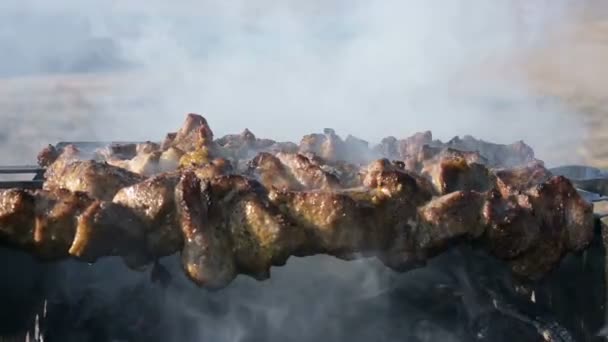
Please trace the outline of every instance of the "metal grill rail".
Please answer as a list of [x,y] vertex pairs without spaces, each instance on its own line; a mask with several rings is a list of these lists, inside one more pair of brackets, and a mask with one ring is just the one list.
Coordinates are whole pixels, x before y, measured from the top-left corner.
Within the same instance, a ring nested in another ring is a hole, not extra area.
[[28,165],[24,166],[0,166],[0,178],[4,175],[32,175],[32,180],[0,180],[0,189],[16,188],[33,189],[41,189],[44,179],[44,175],[45,169],[38,166],[31,166]]

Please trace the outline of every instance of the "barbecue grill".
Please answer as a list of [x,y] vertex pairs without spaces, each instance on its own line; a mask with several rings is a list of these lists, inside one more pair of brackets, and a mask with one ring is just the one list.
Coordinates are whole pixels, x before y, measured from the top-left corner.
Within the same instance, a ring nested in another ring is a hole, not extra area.
[[[484,316],[471,324],[479,326],[480,333],[479,340],[491,340],[492,333],[480,325],[489,324],[484,320],[492,320],[496,321],[509,320],[540,329],[548,329],[549,333],[564,335],[550,341],[571,341],[571,335],[584,340],[594,340],[594,336],[603,323],[602,311],[607,306],[587,307],[584,302],[606,302],[605,287],[605,272],[603,265],[605,256],[604,245],[601,240],[601,219],[608,216],[608,212],[596,212],[597,230],[596,238],[588,250],[581,255],[574,255],[565,260],[561,267],[544,281],[538,284],[529,284],[525,290],[534,297],[534,301],[549,303],[553,306],[550,320],[545,312],[536,316],[534,308],[530,308],[528,303],[519,307],[503,297],[494,304],[496,310],[493,315],[500,315],[500,318]],[[608,174],[601,170],[584,166],[571,165],[551,169],[552,173],[570,178],[577,187],[580,194],[588,201],[594,203],[608,203],[608,197],[605,192],[599,191],[597,184],[604,184]],[[41,189],[44,181],[45,169],[38,166],[0,166],[0,189],[16,188],[33,189]],[[44,341],[45,331],[54,329],[45,322],[47,315],[56,316],[63,314],[59,305],[48,308],[46,299],[41,298],[40,302],[35,304],[34,314],[30,318],[27,331],[18,338],[28,335],[29,341]],[[71,144],[84,153],[109,145],[133,144],[138,142],[103,142],[85,141],[56,143],[55,148],[59,149]],[[488,263],[491,267],[479,266],[477,276],[481,272],[493,272],[492,267],[499,267],[494,263],[467,252],[461,257],[468,262]],[[386,299],[380,295],[359,304],[362,312],[375,307]],[[595,288],[583,293],[575,292],[570,281],[574,278],[584,286],[594,284]],[[383,296],[390,296],[393,301],[403,300],[408,305],[412,298],[402,298],[398,288],[386,292]],[[440,329],[430,323],[434,317],[425,317],[414,329]],[[20,179],[1,180],[6,176]],[[444,258],[437,262],[440,265],[447,262]],[[14,340],[0,337],[1,342]],[[563,325],[555,325],[558,320]],[[484,330],[488,335],[483,335]]]

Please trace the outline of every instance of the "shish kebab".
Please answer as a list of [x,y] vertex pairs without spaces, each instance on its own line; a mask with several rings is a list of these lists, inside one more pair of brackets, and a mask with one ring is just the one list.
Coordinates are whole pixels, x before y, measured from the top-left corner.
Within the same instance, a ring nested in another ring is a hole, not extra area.
[[50,145],[38,155],[39,164],[47,169],[42,190],[11,189],[0,191],[0,245],[25,251],[43,260],[56,260],[70,257],[91,263],[104,256],[121,256],[129,267],[138,269],[164,256],[180,253],[185,274],[198,285],[212,289],[224,288],[240,273],[262,280],[269,278],[271,266],[284,265],[289,257],[325,254],[348,260],[359,257],[376,257],[392,269],[400,272],[424,265],[426,260],[465,240],[476,245],[505,262],[517,277],[538,279],[554,268],[565,254],[583,250],[592,239],[594,220],[592,205],[585,201],[567,178],[551,174],[523,141],[508,145],[491,144],[468,136],[444,143],[433,139],[429,131],[405,139],[387,138],[371,149],[367,142],[350,136],[343,140],[330,129],[303,137],[299,145],[257,138],[249,131],[216,139],[206,120],[200,115],[190,114],[178,132],[169,134],[161,144],[151,143],[111,146],[89,153],[70,146],[58,149]]

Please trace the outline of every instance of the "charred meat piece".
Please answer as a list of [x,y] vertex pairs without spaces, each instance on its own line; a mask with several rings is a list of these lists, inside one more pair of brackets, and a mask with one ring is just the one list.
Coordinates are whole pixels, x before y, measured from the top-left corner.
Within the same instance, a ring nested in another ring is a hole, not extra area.
[[123,188],[113,197],[113,202],[129,208],[141,221],[145,227],[145,242],[147,250],[153,256],[160,257],[172,254],[182,246],[182,235],[177,229],[178,225],[177,218],[177,210],[175,198],[175,190],[179,180],[179,174],[168,174],[151,178],[137,184]]
[[452,244],[460,240],[471,240],[480,237],[484,232],[486,227],[481,219],[481,212],[486,199],[484,194],[473,191],[458,191],[437,198],[431,201],[419,209],[419,224],[415,226],[416,237],[418,252],[422,254],[424,260],[444,250]]
[[87,262],[94,262],[99,258],[105,256],[122,256],[128,266],[137,267],[150,262],[145,247],[145,227],[138,218],[129,208],[110,202],[95,200],[84,212],[78,216],[76,224],[76,233],[69,251],[70,255]]
[[212,179],[219,176],[224,175],[233,174],[234,170],[231,162],[226,159],[222,158],[215,158],[210,162],[200,167],[191,169],[196,175],[198,177],[203,180],[207,180]]
[[463,151],[474,151],[478,152],[488,160],[490,166],[514,167],[519,165],[523,165],[535,161],[534,153],[531,147],[527,145],[522,141],[519,141],[509,145],[496,144],[477,139],[467,135],[462,138],[463,139],[457,137],[448,142],[446,145],[451,148]]
[[446,143],[436,140],[434,140],[430,131],[415,133],[410,137],[400,140],[393,137],[388,137],[382,140],[380,144],[373,149],[383,156],[392,159],[398,158],[415,167],[424,161],[432,158],[438,153],[447,149],[455,150],[472,153],[466,158],[472,161],[492,167],[506,167],[510,168],[527,164],[535,161],[534,154],[531,148],[521,141],[508,145],[495,144],[476,139],[470,136],[466,136],[463,138],[456,137]]
[[363,180],[363,185],[368,188],[378,190],[380,194],[390,197],[403,195],[406,194],[413,203],[422,204],[429,201],[437,193],[428,179],[414,173],[404,170],[401,165],[389,162],[386,158],[371,163],[367,168]]
[[241,134],[227,135],[223,137],[216,140],[216,143],[225,148],[232,149],[239,149],[247,146],[252,147],[256,147],[257,140],[255,136],[249,129],[245,129]]
[[37,158],[37,162],[39,166],[43,167],[47,167],[51,165],[58,158],[60,154],[60,152],[56,147],[52,145],[48,145],[48,146],[44,148],[38,153]]
[[0,192],[0,239],[6,246],[23,249],[44,260],[50,260],[63,258],[69,255],[84,261],[93,262],[104,256],[122,256],[128,265],[134,266],[147,263],[145,251],[142,247],[143,226],[131,210],[113,203],[95,200],[82,193],[64,190],[48,191],[7,190]]
[[514,193],[533,187],[534,185],[543,183],[547,181],[552,177],[552,173],[544,167],[543,162],[533,162],[525,166],[521,166],[509,169],[498,169],[493,171],[496,177],[497,187],[503,194],[505,196],[510,193]]
[[487,167],[488,163],[487,159],[486,159],[477,152],[460,151],[455,149],[439,147],[434,147],[429,145],[425,145],[417,151],[417,154],[407,155],[403,160],[406,169],[411,170],[409,171],[420,173],[438,163],[443,159],[456,158],[464,159],[468,165],[474,163],[483,165]]
[[45,180],[43,188],[50,191],[62,189],[73,191],[85,192],[94,198],[104,200],[111,200],[114,196],[121,188],[141,182],[144,178],[139,175],[120,167],[110,165],[104,162],[98,162],[90,160],[86,161],[69,161],[63,162],[58,160],[49,167],[45,173]]
[[177,215],[184,239],[184,246],[182,252],[182,260],[187,276],[199,285],[204,285],[210,288],[219,288],[225,286],[233,280],[237,274],[233,252],[232,239],[229,238],[229,232],[216,222],[209,221],[209,200],[201,187],[201,181],[192,173],[185,173],[181,178],[176,190]]
[[50,145],[46,147],[40,152],[37,157],[38,165],[42,167],[51,167],[54,163],[63,164],[68,163],[72,161],[84,159],[86,158],[91,159],[95,159],[95,154],[89,155],[83,154],[75,145],[69,144],[61,147],[57,147]]
[[180,150],[186,152],[191,152],[202,146],[210,146],[213,142],[213,133],[206,120],[206,119],[199,115],[195,114],[188,114],[186,120],[177,133],[173,136],[171,136],[171,142],[166,144],[172,147],[178,148]]
[[27,250],[43,258],[53,259],[67,256],[75,234],[77,217],[94,201],[81,193],[75,193],[65,190],[50,192],[45,191],[35,192],[24,190],[11,189],[0,192],[0,239],[10,246],[14,245]]
[[489,190],[494,184],[494,176],[486,167],[467,158],[467,154],[459,151],[451,150],[445,150],[430,161],[425,163],[421,173],[430,179],[438,193],[443,194],[464,190],[485,191]]
[[258,179],[265,186],[269,188],[272,187],[285,190],[294,190],[331,189],[340,187],[339,180],[336,175],[322,169],[318,164],[301,154],[297,154],[279,153],[275,156],[269,153],[261,153],[249,163],[249,173]]
[[263,151],[269,150],[272,146],[277,145],[275,141],[268,139],[258,139],[250,130],[246,129],[240,134],[234,135],[227,135],[215,141],[220,147],[220,154],[225,157],[229,157],[236,160],[245,159],[249,159],[257,153]]
[[339,187],[339,180],[333,175],[325,171],[317,164],[309,158],[300,154],[290,154],[280,153],[276,156],[286,168],[294,179],[301,185],[303,189],[329,189]]
[[537,221],[536,225],[540,231],[540,238],[529,251],[511,261],[511,266],[514,272],[521,276],[534,279],[547,272],[569,251],[578,251],[587,246],[593,235],[593,207],[579,196],[569,180],[561,176],[552,178],[547,182],[535,186],[526,192],[525,200],[520,202],[529,202]]
[[218,145],[213,140],[213,132],[207,123],[206,119],[199,115],[189,113],[184,123],[177,133],[168,135],[167,139],[162,143],[163,151],[172,148],[176,151],[180,151],[181,156],[178,163],[179,167],[186,168],[201,166],[207,163],[216,156],[221,156]]
[[39,164],[44,167],[51,168],[60,169],[70,162],[82,159],[84,157],[81,153],[80,150],[73,145],[68,145],[58,149],[54,147],[50,146],[44,149],[39,155]]
[[491,253],[502,259],[510,260],[518,256],[532,248],[542,237],[538,221],[535,216],[531,205],[523,195],[521,198],[513,198],[509,193],[504,196],[498,190],[493,190],[488,193],[482,213],[484,222],[486,229],[484,238],[488,249]]
[[258,179],[265,187],[269,188],[274,187],[278,189],[293,190],[302,190],[303,188],[302,184],[298,182],[288,168],[283,164],[279,158],[269,153],[259,153],[249,164],[249,173]]

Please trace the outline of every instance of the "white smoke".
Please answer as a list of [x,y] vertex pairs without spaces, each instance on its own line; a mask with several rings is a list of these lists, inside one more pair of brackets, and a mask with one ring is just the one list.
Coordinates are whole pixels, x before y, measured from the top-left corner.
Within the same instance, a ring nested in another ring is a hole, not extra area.
[[[556,157],[552,150],[577,143],[581,134],[579,119],[558,102],[545,101],[529,90],[523,70],[514,62],[545,42],[555,23],[562,23],[572,14],[570,1],[468,1],[460,0],[438,1],[294,1],[186,1],[174,6],[158,1],[53,2],[12,0],[1,3],[0,10],[14,21],[0,33],[13,47],[5,64],[18,71],[41,72],[53,66],[55,71],[105,70],[124,62],[131,71],[111,74],[102,95],[87,90],[86,79],[82,87],[83,96],[93,108],[97,119],[84,136],[102,139],[161,139],[167,131],[179,126],[187,112],[199,112],[205,115],[218,135],[237,132],[248,126],[256,135],[283,140],[297,140],[305,134],[331,126],[343,135],[350,134],[375,142],[388,135],[404,137],[417,131],[430,129],[441,139],[468,133],[487,140],[508,143],[522,139],[530,143],[542,158],[555,162],[569,158],[567,151]],[[64,138],[82,138],[75,129]],[[488,78],[487,68],[498,70],[498,74]]]
[[[5,144],[2,154],[15,161],[32,160],[27,154],[56,139],[156,140],[179,127],[188,111],[204,114],[217,135],[238,132],[247,127],[260,137],[297,141],[301,135],[331,127],[344,136],[349,133],[374,142],[389,134],[401,138],[420,130],[431,130],[441,139],[467,134],[492,141],[508,143],[524,138],[545,159],[554,163],[570,159],[564,144],[577,145],[582,134],[578,119],[561,102],[538,98],[526,82],[525,72],[515,62],[543,44],[556,23],[562,23],[571,14],[568,1],[456,0],[316,1],[182,1],[173,3],[157,1],[30,1],[4,0],[0,3],[0,16],[10,24],[0,24],[0,46],[4,52],[0,74],[11,78],[0,114],[5,121],[0,140]],[[376,268],[364,261],[349,263],[318,258],[291,260],[285,269],[274,271],[272,279],[261,284],[242,277],[222,294],[170,291],[168,308],[176,321],[192,317],[197,339],[240,342],[257,329],[268,332],[269,340],[278,336],[307,340],[325,335],[325,340],[374,340],[363,335],[393,332],[395,337],[410,325],[390,317],[388,302],[370,320],[356,325],[346,324],[342,307],[353,298],[381,292],[386,284]],[[40,91],[46,99],[36,106],[36,77],[43,73],[64,74],[96,71],[83,77],[49,76],[50,86]],[[64,96],[65,88],[53,88],[65,82],[75,98],[59,105],[45,97]],[[195,299],[219,300],[220,316]],[[83,286],[76,273],[64,280],[73,286]],[[98,278],[114,277],[113,271],[99,271]],[[21,81],[23,75],[34,75],[34,81]],[[185,340],[176,332],[175,340]]]
[[[533,145],[542,157],[552,158],[548,151],[565,143],[576,143],[581,134],[577,117],[557,103],[545,103],[527,89],[523,72],[514,65],[503,71],[499,79],[483,77],[483,66],[489,63],[520,58],[539,45],[556,20],[562,19],[566,1],[553,1],[537,8],[523,2],[451,1],[409,1],[309,3],[305,5],[290,0],[281,4],[238,1],[223,5],[207,3],[192,8],[189,14],[165,15],[166,8],[147,6],[137,34],[127,39],[113,33],[112,28],[96,22],[100,30],[119,40],[127,58],[141,68],[119,92],[125,96],[146,99],[148,106],[115,111],[137,120],[137,126],[105,125],[103,133],[118,138],[136,136],[140,139],[163,136],[168,127],[176,127],[188,111],[203,112],[218,133],[232,133],[248,127],[258,135],[284,140],[296,140],[302,135],[331,126],[344,135],[349,133],[375,142],[388,135],[403,137],[417,131],[431,129],[440,138],[447,139],[455,135],[470,134],[489,140],[507,143],[522,139]],[[559,134],[547,136],[548,131]]]

